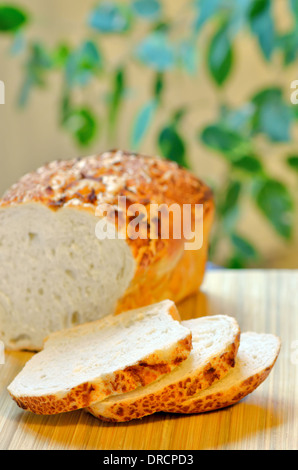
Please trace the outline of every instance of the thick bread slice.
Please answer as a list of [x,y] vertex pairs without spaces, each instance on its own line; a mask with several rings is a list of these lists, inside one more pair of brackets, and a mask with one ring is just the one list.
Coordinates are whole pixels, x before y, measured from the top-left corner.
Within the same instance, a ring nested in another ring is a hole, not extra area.
[[271,334],[261,334],[250,332],[241,334],[240,345],[235,366],[221,381],[216,383],[209,388],[196,394],[188,400],[181,403],[172,402],[167,404],[166,412],[182,413],[186,414],[191,413],[200,413],[214,410],[226,407],[234,404],[252,392],[266,379],[273,367],[278,356],[280,348],[280,342],[279,338]]
[[128,421],[135,418],[140,418],[158,411],[166,410],[169,404],[179,402],[195,394],[198,390],[202,390],[224,377],[233,366],[239,343],[240,332],[238,324],[234,318],[222,315],[215,315],[185,321],[181,323],[192,331],[192,338],[193,348],[187,360],[169,374],[162,377],[154,383],[117,397],[111,397],[88,408],[89,412],[95,416],[108,421],[121,422]]
[[44,349],[32,357],[7,389],[19,406],[39,414],[54,414],[86,407],[111,395],[123,393],[148,384],[165,374],[170,372],[188,357],[192,346],[190,330],[173,319],[178,316],[174,302],[167,300],[156,304],[126,312],[118,316],[110,316],[103,319],[51,334],[46,341]]

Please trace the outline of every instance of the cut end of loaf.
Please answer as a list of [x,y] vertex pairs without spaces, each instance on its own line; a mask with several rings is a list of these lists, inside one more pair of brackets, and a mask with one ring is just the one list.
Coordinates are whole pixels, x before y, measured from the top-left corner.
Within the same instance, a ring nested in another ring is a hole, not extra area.
[[95,229],[98,219],[91,213],[64,207],[57,214],[40,203],[29,203],[21,206],[14,206],[8,209],[0,209],[0,339],[4,342],[7,349],[26,349],[36,351],[42,349],[44,338],[53,332],[98,319],[114,312],[119,298],[125,291],[134,275],[135,263],[130,249],[124,240],[99,240],[95,235]]

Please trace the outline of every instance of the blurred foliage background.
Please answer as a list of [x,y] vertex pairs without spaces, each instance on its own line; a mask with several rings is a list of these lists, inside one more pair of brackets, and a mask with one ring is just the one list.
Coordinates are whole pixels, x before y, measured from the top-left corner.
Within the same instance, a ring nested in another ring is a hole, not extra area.
[[148,154],[158,154],[189,168],[208,183],[214,191],[217,210],[210,248],[210,260],[221,265],[234,268],[251,267],[298,267],[297,205],[298,159],[297,135],[298,127],[298,107],[291,103],[291,82],[297,78],[298,52],[298,0],[139,0],[91,2],[24,0],[11,4],[0,4],[0,23],[1,79],[6,85],[6,104],[1,107],[1,138],[2,144],[0,186],[2,192],[21,175],[50,160],[92,153],[116,147]]

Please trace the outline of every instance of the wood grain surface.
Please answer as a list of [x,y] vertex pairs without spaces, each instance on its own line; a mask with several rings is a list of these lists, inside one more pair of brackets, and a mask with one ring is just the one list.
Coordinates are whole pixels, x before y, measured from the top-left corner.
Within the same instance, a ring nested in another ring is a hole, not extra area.
[[289,270],[267,271],[260,270],[240,271],[215,270],[207,272],[201,291],[196,295],[187,299],[178,306],[183,319],[205,315],[224,314],[234,316],[238,321],[242,331],[252,331],[278,334],[281,338],[282,344],[280,355],[273,370],[266,381],[256,390],[234,406],[206,414],[185,416],[165,414],[157,414],[125,424],[110,424],[101,422],[83,410],[52,416],[39,416],[19,409],[9,395],[6,388],[30,357],[31,353],[17,352],[5,354],[5,364],[0,366],[0,450],[92,449],[117,450],[157,450],[260,449],[264,450],[275,449],[289,450],[298,448],[298,271]]

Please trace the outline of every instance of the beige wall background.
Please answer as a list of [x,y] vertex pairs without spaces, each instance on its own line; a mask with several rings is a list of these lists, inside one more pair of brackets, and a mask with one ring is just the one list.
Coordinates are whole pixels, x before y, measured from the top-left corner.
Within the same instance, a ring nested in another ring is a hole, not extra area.
[[[121,111],[119,130],[114,142],[110,142],[104,132],[95,144],[83,151],[77,148],[69,136],[58,125],[58,105],[61,87],[60,75],[52,74],[46,89],[36,89],[32,94],[28,105],[24,110],[17,109],[16,102],[23,76],[21,58],[11,58],[9,51],[11,40],[6,37],[0,37],[0,78],[5,84],[6,104],[0,106],[0,137],[1,141],[0,166],[0,190],[1,194],[22,175],[51,160],[72,158],[79,155],[99,152],[112,147],[127,148],[132,121],[141,104],[150,96],[151,77],[137,64],[131,62],[128,71],[132,91]],[[237,105],[261,88],[274,84],[283,86],[291,98],[290,82],[298,78],[295,66],[282,70],[279,58],[269,66],[261,58],[256,44],[243,33],[237,42],[235,52],[237,63],[230,80],[220,93],[213,85],[204,67],[204,57],[199,57],[200,66],[196,81],[181,72],[168,76],[164,106],[140,149],[143,153],[156,154],[155,138],[157,129],[165,122],[170,110],[188,102],[190,111],[183,123],[183,130],[188,139],[188,153],[195,171],[202,179],[219,181],[227,176],[227,167],[220,157],[199,146],[195,137],[198,130],[211,121],[217,114],[219,99],[223,98],[232,105]],[[91,34],[85,25],[87,15],[96,2],[92,0],[79,1],[63,0],[22,0],[17,3],[31,12],[33,20],[27,30],[30,37],[41,39],[50,46],[65,38],[75,45]],[[239,225],[243,235],[247,235],[257,246],[265,257],[264,265],[268,267],[298,267],[298,210],[295,219],[296,228],[293,242],[287,245],[276,235],[260,214],[253,210],[249,201],[245,201]],[[261,154],[266,155],[266,165],[272,175],[284,180],[295,195],[297,209],[298,205],[297,176],[288,171],[282,160],[288,151],[298,151],[297,139],[290,145],[270,145],[261,137],[258,143]],[[125,54],[128,46],[122,38],[100,38],[100,44],[116,65]],[[90,101],[104,121],[104,109],[101,97],[105,85],[97,83],[84,92],[84,100]],[[163,5],[169,16],[179,19],[182,26],[188,0],[163,0]],[[288,13],[285,0],[273,0],[274,10],[280,30],[286,29],[292,20]],[[143,31],[138,30],[130,41],[137,41]],[[223,243],[222,254],[228,248]]]

